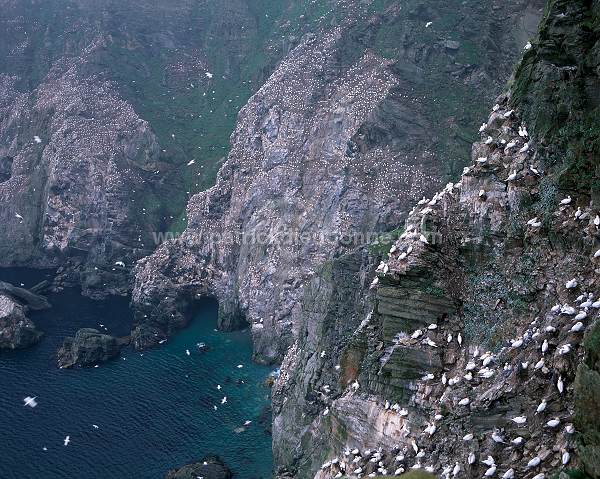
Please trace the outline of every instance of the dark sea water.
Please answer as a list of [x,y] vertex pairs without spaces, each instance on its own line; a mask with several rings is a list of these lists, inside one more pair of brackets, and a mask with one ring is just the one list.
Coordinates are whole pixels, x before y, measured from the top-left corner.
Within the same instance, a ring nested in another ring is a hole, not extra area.
[[[45,335],[40,344],[24,351],[0,352],[0,478],[89,479],[162,479],[168,470],[200,459],[208,454],[219,454],[241,479],[270,478],[272,465],[271,439],[265,429],[271,417],[265,412],[269,404],[269,390],[264,384],[271,369],[251,363],[251,344],[248,332],[224,333],[216,331],[216,305],[208,302],[200,307],[190,326],[160,347],[141,354],[130,349],[124,351],[122,357],[97,368],[61,370],[56,367],[55,353],[63,339],[82,327],[107,327],[111,334],[124,335],[129,333],[132,318],[127,298],[113,298],[100,303],[84,298],[75,289],[48,296],[53,305],[53,310],[29,314]],[[0,279],[31,286],[41,280],[39,272],[0,270]],[[25,396],[37,396],[38,406],[33,409],[22,405]],[[211,350],[202,353],[195,345],[200,342],[206,343]],[[244,431],[235,432],[247,420],[253,421]],[[70,434],[71,443],[65,447],[62,440]],[[225,395],[228,401],[222,405],[221,400]]]

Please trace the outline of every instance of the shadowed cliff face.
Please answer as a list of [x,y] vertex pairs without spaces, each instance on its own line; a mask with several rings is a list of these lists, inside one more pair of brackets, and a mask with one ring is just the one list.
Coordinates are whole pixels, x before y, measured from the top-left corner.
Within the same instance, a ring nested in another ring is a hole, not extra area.
[[[600,212],[596,190],[600,180],[594,130],[598,87],[599,6],[597,2],[550,0],[538,36],[524,55],[507,94],[499,97],[472,150],[471,162],[458,184],[452,184],[415,206],[404,225],[404,233],[385,251],[376,270],[368,265],[379,262],[376,254],[366,258],[361,251],[341,257],[318,273],[306,289],[298,338],[286,357],[274,390],[274,449],[281,477],[332,477],[400,474],[415,465],[443,476],[474,477],[511,475],[528,478],[583,473],[595,478],[599,471],[597,426],[599,282]],[[589,135],[583,144],[582,131]]]
[[324,25],[314,34],[306,34],[241,111],[229,155],[218,176],[216,186],[192,198],[188,206],[188,227],[180,240],[162,245],[155,254],[139,262],[133,298],[138,311],[137,346],[148,346],[186,322],[185,313],[194,298],[205,295],[216,296],[220,302],[222,327],[235,327],[247,321],[252,325],[257,360],[269,362],[279,361],[296,338],[304,286],[325,261],[373,240],[374,235],[398,228],[410,206],[424,192],[435,190],[447,176],[458,172],[469,149],[483,99],[492,99],[512,72],[512,66],[540,12],[537,2],[465,3],[453,8],[445,2],[345,2],[335,3],[333,27]]

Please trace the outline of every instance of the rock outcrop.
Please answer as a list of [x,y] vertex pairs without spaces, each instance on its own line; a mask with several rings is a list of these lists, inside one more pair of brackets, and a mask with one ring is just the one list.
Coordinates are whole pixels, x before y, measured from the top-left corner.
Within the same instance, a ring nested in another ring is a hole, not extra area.
[[198,462],[187,465],[175,470],[170,471],[167,475],[165,479],[196,479],[199,477],[206,479],[229,479],[233,477],[232,473],[223,461],[217,456],[209,456]]
[[0,292],[0,349],[21,349],[29,347],[37,343],[42,336],[42,333],[36,329],[32,321],[26,317],[26,308],[15,301],[11,297]]
[[27,307],[29,309],[36,311],[50,308],[51,306],[47,298],[24,288],[17,287],[9,283],[0,281],[0,294],[2,294],[11,297]]
[[91,366],[119,357],[122,347],[129,343],[129,338],[119,338],[101,333],[97,330],[88,328],[84,328],[77,331],[73,338],[66,338],[63,343],[57,354],[58,366],[61,368],[68,368],[76,366],[86,367]]
[[[363,477],[399,474],[418,467],[443,477],[548,477],[570,469],[599,478],[597,419],[598,357],[600,238],[600,166],[597,143],[598,85],[599,6],[597,2],[550,0],[537,38],[527,48],[508,93],[499,97],[488,120],[480,127],[481,140],[472,147],[472,164],[464,170],[460,181],[419,202],[409,214],[398,240],[385,252],[369,288],[364,286],[370,273],[356,276],[357,266],[374,260],[355,261],[333,276],[326,270],[312,281],[334,290],[351,279],[353,294],[328,303],[319,313],[302,315],[298,330],[303,331],[287,354],[274,390],[274,450],[281,477]],[[332,326],[343,320],[345,328]]]
[[[479,107],[472,92],[500,90],[498,80],[504,81],[527,34],[521,19],[527,18],[535,25],[541,2],[503,2],[498,6],[469,1],[460,5],[477,24],[456,30],[451,26],[456,10],[441,4],[437,12],[420,2],[393,2],[380,12],[374,5],[351,1],[338,3],[343,6],[336,25],[304,36],[240,113],[229,155],[212,189],[194,196],[188,206],[188,227],[179,239],[163,244],[154,254],[138,263],[133,299],[139,324],[133,335],[136,347],[150,346],[186,323],[187,314],[197,297],[214,296],[220,301],[220,327],[229,328],[251,323],[257,361],[279,362],[298,335],[303,289],[323,263],[371,241],[376,234],[393,229],[406,217],[406,212],[422,192],[435,191],[446,173],[461,165],[444,163],[440,152],[460,151],[464,142],[463,125],[475,123],[474,113]],[[442,104],[431,99],[431,92],[455,88],[456,95]],[[476,65],[461,63],[467,45],[482,55]],[[450,35],[457,36],[458,49],[444,43]],[[430,29],[429,16],[438,24]]]

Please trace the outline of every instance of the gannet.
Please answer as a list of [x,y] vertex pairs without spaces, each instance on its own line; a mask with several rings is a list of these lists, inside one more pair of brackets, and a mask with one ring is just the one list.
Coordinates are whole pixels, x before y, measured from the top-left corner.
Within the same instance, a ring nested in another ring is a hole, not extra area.
[[519,425],[525,424],[527,422],[527,418],[524,416],[519,416],[512,419],[513,422]]
[[524,442],[524,438],[520,436],[511,441],[511,442],[514,446],[518,446],[522,444]]
[[42,141],[40,137],[36,135],[35,137],[34,135],[34,142],[39,144],[39,143],[43,142]]
[[569,196],[565,198],[559,203],[562,205],[569,205],[572,201],[572,200],[571,196]]
[[528,461],[527,468],[532,468],[536,467],[541,463],[541,459],[537,456]]
[[64,446],[68,446],[68,445],[70,442],[70,437],[71,436],[67,435],[64,440]]
[[541,413],[546,410],[547,404],[547,403],[545,399],[537,406],[536,413]]
[[492,456],[488,455],[488,457],[484,460],[480,461],[484,464],[491,466],[495,464],[495,461]]
[[567,344],[569,343],[562,345],[558,350],[559,355],[564,355],[568,354],[571,350],[571,344]]
[[458,403],[458,405],[463,406],[469,405],[470,401],[470,399],[468,398],[462,398]]
[[227,403],[227,398],[226,396],[221,399],[221,404],[223,404]]
[[551,428],[555,428],[560,424],[560,420],[557,418],[556,418],[549,420],[546,424],[547,426]]
[[512,469],[507,470],[502,476],[502,479],[513,479],[514,477],[514,469],[510,468]]
[[532,44],[529,42],[528,41],[524,47],[524,50],[527,51],[531,49],[532,48]]
[[545,363],[545,362],[544,358],[543,358],[539,360],[534,367],[537,371],[538,370],[544,367]]
[[497,467],[494,465],[490,467],[486,470],[486,471],[484,475],[487,477],[491,477],[491,476],[495,475]]
[[577,287],[578,283],[576,279],[571,279],[573,280],[569,280],[565,285],[567,289],[573,289]]
[[564,383],[562,377],[563,376],[559,376],[559,378],[557,382],[557,388],[559,392],[560,393],[562,394],[564,390]]
[[570,332],[574,333],[579,332],[580,332],[585,329],[585,328],[582,322],[577,322],[576,324],[571,327]]
[[29,397],[24,398],[24,406],[28,406],[32,408],[35,408],[38,404],[36,400],[37,396],[35,397],[31,397],[27,396]]
[[191,165],[195,164],[195,160],[193,159],[187,163],[187,166],[193,166]]
[[423,334],[422,330],[419,329],[414,332],[413,333],[411,336],[412,339],[417,339]]
[[568,424],[565,428],[565,432],[568,434],[573,434],[575,431],[575,429],[573,425],[572,424]]
[[526,153],[529,149],[529,143],[525,143],[523,147],[519,150],[519,153]]
[[563,465],[567,465],[568,464],[570,460],[570,456],[569,452],[565,451],[562,456],[562,463]]

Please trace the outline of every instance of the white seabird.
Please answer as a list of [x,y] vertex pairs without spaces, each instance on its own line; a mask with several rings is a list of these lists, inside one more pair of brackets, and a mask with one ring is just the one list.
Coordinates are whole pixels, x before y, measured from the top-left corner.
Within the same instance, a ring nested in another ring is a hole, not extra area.
[[562,205],[569,205],[572,201],[572,200],[571,196],[569,196],[565,198],[559,203]]
[[573,289],[577,287],[578,283],[576,279],[573,279],[566,282],[565,286],[568,289]]
[[510,468],[512,469],[507,470],[502,476],[502,479],[513,479],[514,477],[514,469]]

